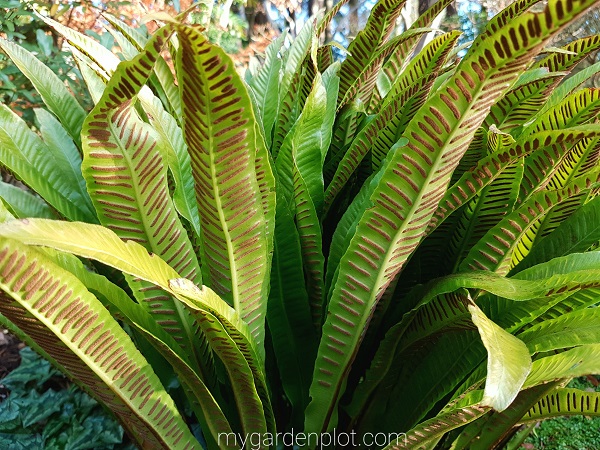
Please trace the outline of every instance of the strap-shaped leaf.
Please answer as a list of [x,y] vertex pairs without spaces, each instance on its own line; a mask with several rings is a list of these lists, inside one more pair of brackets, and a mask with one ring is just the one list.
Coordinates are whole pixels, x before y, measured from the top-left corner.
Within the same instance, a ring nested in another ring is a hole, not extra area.
[[[218,440],[218,434],[232,432],[228,422],[215,399],[201,378],[187,363],[185,352],[170,334],[157,324],[151,315],[139,304],[131,301],[130,297],[121,289],[102,276],[92,272],[82,264],[80,260],[72,255],[44,248],[44,254],[50,257],[54,263],[76,276],[90,292],[94,292],[97,297],[104,305],[115,319],[123,321],[138,331],[141,336],[157,349],[160,353],[172,366],[180,381],[194,395],[190,399],[194,411],[204,430],[211,430],[215,444]],[[201,408],[195,407],[197,401]]]
[[[257,153],[256,148],[257,142],[254,113],[245,86],[237,74],[233,62],[221,49],[213,45],[194,27],[176,26],[182,51],[178,53],[179,80],[182,91],[184,118],[184,133],[190,152],[205,245],[204,252],[210,275],[205,282],[232,304],[250,326],[258,345],[262,346],[269,274],[268,267],[268,233],[262,202],[263,194],[260,190],[256,165]],[[269,164],[263,156],[263,164]]]
[[[20,240],[29,245],[43,246],[70,253],[83,257],[93,259],[115,268],[132,276],[153,283],[174,295],[170,280],[182,278],[175,270],[159,257],[153,254],[149,254],[146,249],[133,241],[123,241],[110,229],[97,225],[40,219],[25,219],[0,225],[0,235]],[[238,313],[215,295],[207,297],[212,302],[205,306],[210,313],[230,322],[231,333],[241,333],[244,337],[246,345],[254,346],[248,327],[240,318]],[[188,284],[184,286],[191,289]],[[189,279],[187,283],[192,283]]]
[[538,116],[529,124],[524,128],[520,136],[524,136],[545,130],[560,129],[565,127],[581,125],[592,120],[598,113],[600,109],[600,90],[594,89],[583,89],[573,93],[565,98],[558,104],[554,106],[544,113]]
[[300,116],[284,142],[275,163],[278,172],[279,190],[279,201],[293,212],[302,249],[304,268],[307,278],[307,284],[314,325],[320,326],[322,319],[322,307],[324,300],[324,261],[319,214],[323,205],[323,186],[322,169],[326,151],[329,145],[335,112],[335,96],[338,81],[334,67],[330,67],[323,76],[317,74],[311,91]]
[[531,267],[537,264],[548,261],[556,257],[565,256],[572,253],[584,252],[600,240],[600,198],[595,198],[581,207],[572,215],[563,222],[551,233],[535,245],[527,255],[515,268],[514,273]]
[[[526,77],[528,73],[534,75],[542,68],[546,68],[551,72],[530,80],[513,88],[493,107],[486,121],[488,125],[495,124],[502,130],[519,129],[533,117],[539,115],[540,111],[550,109],[551,105],[559,103],[564,98],[560,98],[555,102],[543,107],[546,101],[558,84],[571,69],[585,56],[587,51],[591,51],[598,46],[597,39],[593,37],[574,42],[564,47],[568,54],[563,52],[553,54],[535,64],[531,70],[523,76]],[[559,89],[566,95],[572,92],[572,87],[568,90]]]
[[[586,89],[577,92],[567,98],[556,107],[550,110],[524,131],[522,135],[534,134],[546,129],[558,129],[566,127],[580,125],[595,117],[600,111],[600,90],[590,90]],[[549,157],[541,152],[535,152],[525,162],[525,171],[521,187],[520,200],[525,200],[533,192],[547,185],[558,172],[565,170],[562,158],[566,151],[557,148]],[[554,186],[555,189],[562,186]],[[561,175],[561,179],[566,178]]]
[[[378,390],[371,409],[384,408],[385,413],[373,423],[385,423],[385,430],[409,428],[419,423],[426,415],[435,413],[440,408],[440,403],[454,392],[461,383],[480,367],[485,358],[485,351],[476,333],[465,331],[443,334],[432,344],[416,352],[399,354],[393,363],[392,369]],[[410,408],[402,408],[407,403],[414,405]],[[503,319],[504,312],[498,318]],[[530,311],[524,313],[529,316]],[[485,369],[481,375],[485,375]]]
[[[397,92],[404,89],[403,84],[406,84],[406,80],[395,89],[396,93],[392,92],[392,88],[398,84],[399,79],[406,77],[405,71],[409,64],[414,67],[414,59],[430,59],[431,55],[425,56],[427,53],[420,52],[413,58],[404,62],[403,70],[391,80],[386,77],[383,68],[388,64],[395,59],[396,55],[406,50],[406,42],[416,42],[415,38],[422,37],[427,33],[433,31],[430,29],[420,29],[412,30],[412,28],[402,34],[400,40],[400,44],[396,46],[394,51],[386,60],[383,65],[381,70],[376,74],[376,87],[373,91],[370,103],[368,106],[367,111],[372,114],[378,111],[384,98],[387,99],[386,103],[396,96]],[[431,66],[431,70],[426,72],[428,77],[433,77],[434,81],[437,78],[438,72],[442,67],[445,60],[446,53],[438,65],[432,65],[430,60],[427,64]],[[419,76],[407,79],[412,84],[419,81]],[[425,97],[429,94],[427,90]]]
[[[483,358],[476,339],[459,339],[460,336],[468,337],[469,333],[451,333],[440,337],[424,359],[422,350],[412,355],[403,354],[393,362],[390,376],[386,377],[387,384],[381,386],[379,398],[391,398],[392,403],[388,402],[388,410],[382,415],[395,421],[396,429],[401,422],[406,427],[423,415],[414,414],[416,410],[429,411],[449,393],[449,386],[457,386],[477,368]],[[532,318],[543,314],[552,303],[570,296],[570,288],[579,289],[585,288],[588,284],[597,282],[597,268],[598,254],[586,253],[558,259],[532,269],[527,278],[531,280],[541,280],[548,277],[546,288],[551,297],[544,296],[527,301],[518,303],[491,298],[480,298],[481,305],[491,302],[487,310],[492,310],[494,321],[511,332],[532,321]],[[396,367],[406,367],[407,378],[399,379],[399,375],[393,373]],[[578,286],[569,286],[571,272],[580,281]],[[524,286],[514,287],[507,292],[509,296],[516,295]],[[426,387],[429,396],[423,398],[420,387]],[[414,406],[410,409],[401,408],[407,402]],[[397,392],[393,393],[389,390],[394,386]],[[375,408],[382,407],[380,402]],[[572,306],[579,307],[579,303]]]
[[[54,116],[44,109],[34,109],[35,115],[39,130],[43,140],[53,156],[60,162],[61,165],[66,164],[65,170],[69,170],[70,179],[78,182],[77,190],[85,194],[86,188],[85,181],[81,173],[82,158],[79,150],[71,138],[58,120]],[[86,204],[91,204],[90,198],[86,198]]]
[[[467,322],[469,315],[465,305],[460,297],[449,294],[438,297],[431,305],[425,304],[410,312],[405,320],[391,328],[380,343],[370,365],[365,373],[363,382],[358,385],[353,395],[351,403],[345,409],[353,417],[358,415],[369,401],[374,402],[374,394],[377,395],[382,389],[376,391],[389,376],[394,364],[398,359],[395,355],[401,352],[415,343],[432,336],[444,329],[468,328]],[[406,364],[407,358],[402,358]]]
[[427,10],[410,26],[406,33],[411,35],[394,54],[391,55],[384,65],[377,81],[378,89],[380,94],[385,97],[387,93],[383,87],[392,85],[399,75],[404,69],[410,60],[410,55],[422,37],[422,33],[417,33],[416,30],[423,29],[430,26],[433,21],[451,2],[451,0],[438,0]]
[[520,197],[522,201],[527,200],[533,193],[542,189],[559,189],[564,187],[573,180],[584,175],[593,170],[598,157],[598,141],[583,140],[575,146],[563,145],[541,151],[534,151],[526,160],[525,171],[520,191]]
[[557,188],[564,185],[570,180],[577,178],[587,173],[596,167],[600,158],[600,139],[596,138],[594,139],[583,139],[579,142],[568,152],[567,156],[563,157],[560,163],[561,168],[555,168],[550,172],[551,178],[548,184],[550,187]]
[[337,422],[337,403],[343,387],[344,374],[348,371],[361,340],[361,332],[367,324],[377,301],[419,243],[443,193],[453,171],[471,139],[492,105],[518,76],[547,39],[571,19],[584,11],[591,3],[568,3],[568,14],[563,0],[549,3],[544,13],[527,13],[515,18],[501,28],[496,29],[496,22],[490,22],[489,35],[483,40],[462,60],[455,73],[419,110],[403,134],[409,141],[407,146],[394,153],[382,169],[380,181],[370,198],[370,204],[361,219],[348,249],[340,263],[338,278],[329,303],[329,313],[324,326],[311,389],[312,400],[307,409],[305,431],[310,432],[331,429]]
[[105,88],[105,82],[102,75],[107,76],[99,70],[93,70],[86,60],[84,55],[76,49],[72,49],[73,56],[88,90],[88,92],[94,105],[97,104],[101,97]]
[[261,120],[266,144],[269,149],[271,145],[273,128],[276,121],[279,108],[279,86],[281,74],[282,61],[278,55],[282,48],[286,35],[282,34],[279,38],[275,39],[268,47],[265,54],[265,60],[255,76],[250,80],[249,84],[255,104],[257,108],[256,113]]
[[326,71],[335,61],[333,50],[334,44],[328,44],[317,49],[317,54],[316,58],[317,66],[317,70],[322,73]]
[[[477,332],[465,330],[442,334],[433,342],[429,343],[418,352],[401,353],[396,355],[391,369],[373,394],[369,411],[370,416],[365,417],[366,423],[374,424],[381,423],[381,429],[388,431],[394,429],[410,429],[425,420],[427,415],[434,415],[440,408],[442,400],[448,398],[460,383],[475,369],[485,362],[486,351]],[[412,408],[401,408],[402,403],[411,403]],[[381,410],[379,414],[373,413]]]
[[600,393],[584,391],[578,389],[566,388],[558,388],[541,398],[521,419],[521,423],[532,421],[536,421],[543,420],[554,417],[575,415],[596,416],[600,416]]
[[[267,430],[274,431],[274,422],[267,424],[266,413],[255,383],[252,371],[240,350],[234,343],[218,320],[210,315],[203,315],[198,320],[201,327],[216,356],[222,360],[228,373],[243,429],[248,436],[255,432],[265,434]],[[266,407],[270,407],[267,396]]]
[[[438,74],[441,70],[448,55],[456,43],[460,35],[460,32],[452,31],[454,32],[445,33],[431,40],[407,65],[405,70],[394,79],[389,91],[384,98],[381,106],[385,106],[392,102],[399,94],[409,89],[415,93],[424,88],[426,91],[425,98],[426,98],[433,83]],[[423,77],[426,81],[421,80]]]
[[[277,119],[274,125],[272,143],[270,149],[273,158],[276,158],[279,151],[287,135],[300,114],[303,105],[306,98],[303,90],[290,90],[285,95],[281,94],[282,98],[279,101],[279,109]],[[303,84],[304,76],[303,72],[299,71],[294,76],[292,83],[295,87]]]
[[482,416],[489,411],[489,407],[480,406],[477,402],[472,404],[441,413],[435,417],[425,421],[420,424],[406,433],[401,435],[399,439],[387,446],[385,450],[418,450],[429,449],[428,444],[435,443],[446,433],[470,423]]
[[[312,88],[317,71],[316,61],[315,59],[316,41],[312,40],[312,46],[306,49],[306,55],[294,74],[290,84],[290,89],[285,92],[280,88],[280,92],[278,116],[273,129],[273,139],[270,151],[275,159],[284,141],[300,115]],[[290,52],[295,49],[293,43]],[[296,37],[295,43],[300,37]],[[282,76],[285,78],[287,72]]]
[[387,142],[388,135],[383,131],[395,131],[394,129],[397,124],[396,115],[399,114],[402,104],[401,100],[392,102],[388,107],[384,109],[375,117],[368,121],[364,128],[358,133],[347,150],[339,152],[339,158],[331,159],[328,162],[325,169],[326,173],[333,173],[326,190],[324,202],[325,212],[329,210],[338,195],[342,191],[365,157],[371,149],[371,146],[384,146]]
[[[556,163],[549,167],[544,163],[538,161],[539,169],[530,170],[530,174],[541,169],[546,177],[539,183],[547,188],[559,189],[578,177],[583,175],[596,167],[600,154],[600,139],[584,139],[558,157],[550,152],[550,159]],[[548,213],[539,223],[533,239],[533,248],[537,245],[538,240],[548,235],[558,226],[586,202],[589,194],[582,193],[573,197],[559,207],[551,209]],[[529,234],[533,236],[533,230]]]
[[553,88],[560,82],[562,75],[560,74],[551,73],[544,76],[512,89],[497,103],[493,105],[488,116],[484,122],[488,127],[494,124],[501,130],[508,131],[525,123],[531,119],[539,110],[546,100]]
[[[177,86],[174,81],[174,76],[164,58],[161,57],[157,59],[154,68],[154,76],[157,78],[152,77],[151,82],[154,87],[160,89],[165,94],[166,100],[166,105],[171,113],[173,113],[176,119],[181,118],[181,101]],[[129,25],[110,14],[104,13],[103,16],[137,51],[142,51],[147,44],[148,38],[139,30]]]
[[88,193],[80,186],[80,180],[76,177],[68,160],[60,151],[52,152],[43,142],[38,135],[28,128],[24,121],[5,105],[0,105],[0,160],[4,166],[14,173],[27,185],[39,194],[52,206],[64,216],[72,220],[79,220],[93,223],[97,222],[96,215],[90,201]]
[[[0,226],[0,235],[10,236],[30,245],[40,245],[71,253],[88,258],[94,259],[123,271],[135,277],[152,283],[175,296],[189,308],[199,314],[216,317],[225,329],[227,333],[244,356],[254,375],[258,389],[265,386],[262,373],[262,360],[246,324],[242,321],[237,313],[207,287],[200,291],[188,280],[182,278],[167,264],[155,255],[149,255],[144,248],[132,241],[123,242],[110,230],[100,226],[87,224],[51,221],[42,219],[21,221],[13,221]],[[263,402],[268,423],[272,423],[272,415],[269,402]],[[268,392],[263,388],[260,392],[263,397],[268,399]]]
[[[134,58],[142,50],[138,48],[137,49],[135,44],[128,39],[120,32],[113,27],[107,27],[107,31],[111,34],[114,39],[115,43],[119,46],[122,58],[126,60],[130,60]],[[160,94],[165,95],[162,91]]]
[[488,129],[482,126],[476,130],[476,132],[468,147],[452,175],[451,179],[450,186],[454,185],[467,171],[476,166],[481,159],[488,155],[487,146]]
[[353,141],[357,134],[368,121],[369,119],[364,120],[366,115],[364,112],[358,112],[352,105],[348,105],[337,114],[330,148],[326,156],[326,160],[324,168],[324,173],[325,185],[328,186],[331,182],[337,169],[349,146]]
[[0,39],[0,46],[13,61],[16,65],[31,82],[50,111],[56,115],[76,144],[80,144],[80,138],[81,128],[86,115],[85,111],[70,92],[65,85],[52,70],[38,60],[28,51],[14,43]]
[[147,31],[142,28],[137,28],[129,25],[113,15],[103,11],[102,17],[107,20],[109,24],[117,30],[140,52],[146,45],[149,38]]
[[477,328],[488,354],[486,382],[481,405],[489,406],[498,411],[503,411],[510,405],[517,396],[531,369],[531,360],[528,349],[522,341],[509,333],[487,318],[481,309],[472,303],[468,306],[473,322]]
[[95,69],[98,69],[104,73],[104,75],[109,76],[113,73],[119,63],[119,58],[109,50],[93,39],[66,26],[50,18],[38,14],[38,17],[64,37],[69,44],[96,65]]
[[[514,331],[527,329],[538,324],[555,319],[576,310],[581,310],[595,305],[600,291],[594,281],[588,284],[584,283],[577,287],[571,286],[566,287],[558,298],[559,302],[552,300],[546,305],[542,305],[538,308],[527,308],[534,319],[530,320],[512,321],[516,326],[506,323],[502,324]],[[595,260],[598,255],[595,251],[580,254],[574,253],[570,255],[557,257],[549,261],[522,271],[511,277],[515,279],[522,279],[535,280],[550,277],[565,277],[568,272],[583,270],[595,270]],[[517,315],[521,313],[518,304],[514,310]],[[554,291],[560,292],[560,288]]]
[[255,147],[256,151],[255,160],[255,164],[258,187],[260,192],[260,201],[264,217],[267,253],[267,258],[269,262],[272,255],[274,244],[275,219],[276,213],[276,185],[272,159],[264,140],[258,129],[258,124],[255,124]]
[[307,21],[292,42],[288,50],[283,55],[284,68],[281,80],[279,101],[282,101],[297,90],[296,78],[300,75],[303,63],[309,57],[311,49],[314,45],[315,33],[315,18]]
[[[157,140],[151,127],[141,121],[132,105],[133,98],[147,79],[160,50],[171,32],[169,29],[162,29],[153,36],[144,51],[131,61],[123,62],[117,69],[106,88],[101,99],[85,121],[83,131],[84,161],[82,168],[102,224],[116,232],[122,239],[135,241],[162,258],[184,276],[200,284],[201,273],[192,245],[170,198],[163,152],[157,146]],[[158,323],[168,328],[181,344],[189,350],[194,341],[188,320],[178,304],[162,290],[155,286],[133,280],[129,281],[139,301],[146,305],[155,315]]]
[[[522,312],[530,322],[538,306],[542,306],[541,312],[546,310],[556,296],[589,289],[600,281],[600,272],[591,270],[598,261],[599,254],[574,254],[567,257],[534,267],[528,272],[524,271],[520,278],[506,278],[492,272],[474,272],[451,275],[434,281],[416,289],[403,301],[416,306],[403,316],[402,320],[388,330],[377,351],[361,385],[357,388],[350,409],[351,413],[361,410],[358,406],[364,403],[390,370],[395,359],[391,356],[405,350],[416,342],[433,335],[443,327],[464,327],[465,309],[464,304],[459,297],[450,294],[464,288],[482,290],[513,301],[525,302]],[[515,304],[511,303],[509,308],[514,314],[509,318],[502,319],[502,326],[513,329],[521,320],[518,316],[521,312]],[[564,276],[565,271],[569,273],[569,277]],[[593,296],[589,301],[593,304]]]
[[43,199],[19,187],[0,181],[0,198],[5,207],[9,210],[12,215],[17,218],[22,218],[35,217],[53,219],[57,218],[55,213]]
[[505,274],[525,256],[521,253],[516,254],[517,247],[530,228],[536,224],[538,219],[547,213],[549,209],[590,188],[600,180],[598,171],[587,176],[583,176],[569,184],[565,188],[553,191],[543,191],[533,195],[530,199],[504,218],[495,226],[489,230],[486,234],[469,253],[460,266],[460,271],[471,270],[490,270]]
[[149,95],[149,92],[141,91],[139,98],[142,107],[149,117],[149,122],[160,137],[159,146],[165,150],[169,169],[174,179],[173,202],[178,212],[190,224],[196,237],[200,235],[200,221],[195,196],[194,182],[191,167],[191,159],[184,140],[182,131],[175,118],[166,111],[157,97]]
[[367,66],[375,54],[382,48],[394,29],[396,20],[400,13],[405,0],[379,0],[373,7],[373,8],[364,29],[360,31],[348,47],[348,56],[344,61],[340,70],[340,85],[338,97],[338,104],[346,95],[352,85]]
[[550,209],[547,214],[535,221],[529,228],[527,232],[521,239],[516,249],[514,256],[512,265],[515,266],[521,261],[524,255],[528,255],[529,251],[537,246],[540,241],[558,227],[562,222],[566,220],[573,214],[593,195],[591,191],[583,190],[556,206]]
[[[219,449],[240,449],[235,445],[230,445],[229,441],[224,442],[220,437],[228,435],[233,432],[230,425],[221,408],[221,407],[205,384],[195,371],[177,354],[173,350],[172,343],[165,339],[160,339],[155,327],[152,328],[141,326],[139,321],[132,325],[152,344],[173,367],[182,383],[195,398],[190,399],[192,403],[192,407],[203,429],[211,432],[213,442],[219,443]],[[195,406],[196,401],[200,408]],[[208,437],[205,431],[204,438]]]
[[450,242],[446,249],[444,260],[448,263],[453,273],[472,248],[479,240],[507,214],[512,212],[518,197],[519,187],[523,174],[523,161],[521,160],[503,170],[501,174],[491,183],[482,189],[480,193],[463,208],[459,219],[455,225],[455,229]]
[[[354,74],[355,79],[348,85],[344,96],[338,98],[338,111],[342,109],[346,104],[353,103],[357,104],[359,108],[366,109],[371,103],[377,77],[385,60],[401,48],[406,39],[409,39],[413,35],[404,33],[403,35],[394,38],[384,45],[372,55],[370,59],[361,69],[361,71]],[[342,62],[342,72],[344,67]]]
[[181,277],[178,273],[158,256],[149,254],[145,248],[133,241],[124,242],[111,230],[99,225],[42,219],[25,219],[5,223],[0,226],[0,235],[20,240],[29,245],[43,246],[66,252],[72,253],[85,258],[94,259],[136,277],[159,285],[168,289],[168,280]]
[[[476,48],[484,44],[488,37],[492,35],[503,27],[507,25],[517,17],[520,16],[532,6],[539,2],[541,0],[519,0],[512,3],[489,20],[484,30],[473,43],[471,48]],[[549,18],[546,21],[546,26],[550,27],[551,22],[555,19],[561,20],[565,19],[564,9],[562,14],[556,14],[557,18],[549,11],[545,16]],[[497,45],[502,47],[502,42]],[[573,12],[572,8],[569,13]]]
[[538,359],[533,362],[532,369],[524,385],[525,388],[535,386],[550,381],[567,378],[573,378],[598,373],[600,370],[600,344],[594,344],[582,345],[555,355],[548,356]]
[[169,286],[177,295],[179,300],[183,302],[206,335],[207,341],[217,356],[221,358],[226,367],[237,402],[245,411],[240,411],[240,418],[246,432],[251,433],[255,431],[275,431],[275,420],[270,401],[262,359],[257,352],[257,348],[245,325],[239,318],[238,314],[228,307],[215,292],[205,286],[200,289],[187,279],[182,278],[169,281]]
[[361,130],[352,143],[337,166],[332,180],[327,187],[325,203],[326,207],[332,204],[335,198],[347,182],[367,153],[372,152],[371,160],[375,169],[379,168],[383,159],[402,134],[415,113],[425,100],[433,82],[437,75],[437,70],[458,37],[460,33],[448,33],[431,42],[409,65],[405,71],[397,78],[389,95],[383,103],[381,112]]
[[600,72],[600,61],[575,73],[562,82],[559,86],[554,89],[546,102],[532,120],[542,116],[549,110],[560,104],[580,86],[592,77],[593,77]]
[[531,353],[541,353],[583,345],[592,344],[600,342],[600,309],[596,308],[585,308],[573,311],[562,316],[536,324],[517,336],[528,346]]
[[555,389],[558,383],[550,383],[546,385],[538,386],[520,392],[512,404],[505,411],[499,412],[494,411],[489,414],[470,424],[462,430],[458,438],[452,443],[453,449],[460,450],[468,449],[477,450],[487,450],[493,448],[497,448],[504,440],[526,411],[528,411],[532,403],[535,403],[547,393]]
[[271,288],[269,294],[269,304],[267,312],[267,320],[273,348],[281,379],[283,390],[292,408],[291,423],[298,427],[302,427],[303,413],[309,399],[308,393],[317,345],[317,331],[314,327],[304,273],[300,240],[292,211],[282,201],[278,201],[275,234],[275,242],[271,273]]
[[600,36],[595,35],[586,37],[571,42],[561,48],[562,52],[555,52],[536,63],[533,67],[544,67],[548,68],[550,72],[557,72],[570,71],[580,62],[584,59],[592,52],[600,48]]
[[344,5],[349,2],[346,0],[340,0],[329,10],[327,12],[323,18],[319,21],[317,25],[316,36],[319,37],[327,30],[330,24],[333,19]]
[[43,348],[74,378],[84,385],[119,417],[140,446],[147,448],[201,448],[189,430],[151,368],[134,346],[131,340],[101,304],[74,276],[48,261],[40,254],[15,241],[4,238],[1,245],[0,258],[1,289],[5,292],[0,308],[4,314]]
[[478,161],[469,171],[465,171],[461,177],[446,191],[428,227],[428,235],[451,214],[470,200],[498,176],[507,167],[536,150],[542,150],[556,152],[564,146],[570,147],[573,143],[586,138],[590,138],[600,131],[594,126],[587,125],[558,131],[541,132],[524,139],[520,139],[511,147],[489,155]]
[[584,309],[596,305],[598,296],[600,293],[600,289],[594,287],[589,288],[585,288],[577,291],[567,297],[544,311],[545,312],[534,319],[529,325],[533,326],[542,322],[555,319],[572,311],[580,309]]
[[[146,86],[142,86],[138,95],[141,104],[148,117],[150,123],[158,134],[157,138],[159,142],[158,146],[164,149],[169,169],[174,179],[175,184],[173,194],[173,202],[178,212],[191,226],[196,237],[200,235],[200,222],[195,198],[193,178],[191,172],[190,158],[182,132],[175,118],[166,111],[160,101]],[[81,61],[81,53],[76,49],[71,49],[75,56],[80,63],[79,68],[96,105],[99,101],[110,78],[104,71],[94,71],[91,62]],[[159,64],[162,58],[158,58],[155,64]]]

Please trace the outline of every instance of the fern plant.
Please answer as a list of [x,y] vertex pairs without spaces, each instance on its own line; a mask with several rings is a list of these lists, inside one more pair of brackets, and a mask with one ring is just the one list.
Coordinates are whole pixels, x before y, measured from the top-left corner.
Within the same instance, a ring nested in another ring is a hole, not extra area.
[[[598,394],[563,387],[573,377],[600,372],[600,317],[597,307],[600,284],[598,170],[600,90],[577,88],[599,69],[596,65],[565,79],[577,63],[600,46],[600,36],[580,39],[559,50],[547,48],[552,36],[596,2],[550,0],[542,12],[528,12],[535,0],[517,1],[494,18],[461,59],[453,48],[459,33],[440,34],[413,56],[429,24],[450,1],[437,2],[406,33],[391,37],[403,1],[380,0],[341,62],[335,60],[331,46],[318,39],[343,2],[321,19],[310,21],[292,42],[284,35],[271,44],[259,69],[242,79],[225,53],[207,40],[201,27],[184,24],[185,14],[169,21],[150,38],[108,16],[123,61],[86,36],[45,19],[70,45],[95,105],[88,115],[58,79],[28,52],[5,40],[0,46],[32,82],[49,110],[36,111],[38,130],[32,130],[6,107],[0,107],[0,161],[32,191],[1,185],[0,268],[1,316],[11,329],[114,413],[140,448],[272,448],[279,447],[494,448],[501,446],[519,424],[563,414],[598,415]],[[165,53],[176,63],[171,72]]]

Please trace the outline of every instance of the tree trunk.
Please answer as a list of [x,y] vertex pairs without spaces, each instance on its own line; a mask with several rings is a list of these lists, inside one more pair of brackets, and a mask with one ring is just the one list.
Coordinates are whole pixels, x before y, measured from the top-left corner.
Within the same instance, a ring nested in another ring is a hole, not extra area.
[[[407,0],[403,13],[403,17],[406,24],[406,29],[408,29],[419,17],[422,14],[437,1],[435,0]],[[416,46],[414,54],[416,54],[429,42],[433,39],[436,33],[432,32],[425,35]],[[441,21],[446,17],[446,8],[432,21],[431,28],[439,28]]]
[[360,4],[359,0],[349,0],[348,7],[349,5],[348,25],[349,37],[355,37],[359,30],[359,8]]

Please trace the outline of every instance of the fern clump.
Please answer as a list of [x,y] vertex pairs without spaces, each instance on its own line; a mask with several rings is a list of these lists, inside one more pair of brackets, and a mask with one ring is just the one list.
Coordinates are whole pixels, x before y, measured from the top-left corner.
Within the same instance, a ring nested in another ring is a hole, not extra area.
[[[597,394],[564,388],[571,378],[600,371],[600,319],[596,307],[600,292],[598,170],[600,90],[578,87],[598,70],[593,67],[566,78],[580,60],[600,47],[599,36],[580,39],[559,50],[547,48],[553,36],[596,2],[550,0],[541,13],[527,11],[535,1],[517,1],[494,18],[461,58],[454,48],[460,34],[452,32],[427,39],[419,53],[412,52],[430,31],[427,26],[450,1],[440,0],[403,34],[391,37],[403,1],[380,0],[343,61],[335,61],[333,47],[318,40],[343,2],[323,17],[311,20],[293,41],[282,35],[268,47],[263,65],[242,79],[224,50],[209,42],[201,27],[186,24],[182,14],[148,37],[108,17],[125,57],[123,62],[92,40],[46,18],[47,22],[71,44],[95,106],[88,114],[57,79],[31,55],[16,45],[2,40],[0,45],[31,80],[50,111],[39,111],[40,133],[31,130],[5,106],[0,108],[0,161],[35,193],[0,189],[4,205],[0,237],[0,313],[16,333],[114,412],[132,438],[143,448],[272,448],[277,445],[342,448],[348,446],[389,448],[495,448],[503,443],[517,425],[564,412],[597,416]],[[203,436],[194,435],[187,423],[200,424]],[[175,63],[173,72],[165,60],[166,51]]]

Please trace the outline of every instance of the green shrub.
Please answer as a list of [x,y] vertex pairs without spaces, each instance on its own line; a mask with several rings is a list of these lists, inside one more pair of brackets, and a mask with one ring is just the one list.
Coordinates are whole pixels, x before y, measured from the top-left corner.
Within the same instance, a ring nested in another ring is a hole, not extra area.
[[[55,43],[55,38],[50,32],[50,27],[46,26],[43,21],[36,17],[33,8],[48,11],[52,10],[55,18],[59,17],[70,10],[71,6],[56,4],[53,8],[54,2],[36,1],[2,0],[0,4],[0,32],[10,40],[13,40],[31,52],[65,83],[79,99],[84,101],[87,108],[90,104],[86,99],[85,86],[77,70],[72,61],[72,57],[70,52],[60,50]],[[30,124],[35,123],[34,108],[39,108],[45,105],[27,77],[23,75],[11,60],[4,55],[0,53],[0,100],[9,106]]]
[[[543,51],[553,35],[596,2],[553,0],[540,13],[526,12],[533,1],[516,2],[492,20],[459,62],[452,51],[459,33],[438,35],[411,58],[428,25],[448,1],[434,5],[405,34],[390,38],[402,1],[382,0],[374,8],[365,29],[351,42],[344,62],[334,62],[332,47],[317,40],[336,10],[317,22],[310,22],[291,43],[281,36],[268,49],[264,64],[242,81],[227,54],[207,40],[201,27],[185,25],[179,16],[148,39],[117,20],[109,19],[128,61],[122,61],[90,39],[48,20],[72,45],[95,106],[88,115],[54,75],[19,47],[3,40],[0,45],[32,81],[51,112],[37,112],[42,126],[38,135],[6,108],[0,108],[0,161],[42,198],[4,189],[5,222],[0,228],[0,311],[20,336],[110,409],[141,448],[199,448],[201,439],[208,448],[273,447],[276,433],[302,432],[328,439],[363,439],[381,432],[390,448],[490,449],[501,445],[517,424],[569,412],[597,416],[597,394],[562,387],[571,378],[600,371],[600,314],[597,308],[600,280],[598,171],[600,90],[576,88],[599,69],[595,65],[564,81],[565,76],[584,56],[600,47],[600,36],[580,39],[562,49]],[[174,75],[161,54],[167,47],[176,66]],[[196,439],[187,423],[199,423],[204,437]]]

